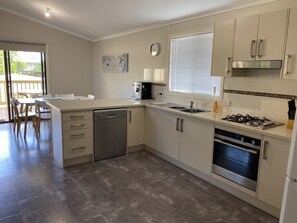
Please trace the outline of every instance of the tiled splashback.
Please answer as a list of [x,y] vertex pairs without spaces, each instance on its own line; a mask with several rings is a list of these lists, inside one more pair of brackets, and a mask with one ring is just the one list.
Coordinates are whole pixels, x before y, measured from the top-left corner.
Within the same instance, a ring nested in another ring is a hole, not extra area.
[[[280,79],[279,70],[254,70],[242,77],[225,78],[224,85],[223,101],[230,101],[232,106],[225,106],[221,101],[221,109],[227,113],[239,113],[269,117],[273,119],[286,120],[288,107],[287,103],[289,99],[297,99],[297,80],[290,80]],[[213,101],[203,100],[181,96],[166,94],[163,96],[158,96],[158,100],[164,100],[170,102],[186,105],[189,105],[189,101],[193,100],[195,107],[201,107],[212,111]],[[166,86],[161,86],[153,85],[153,96],[154,96],[161,92],[166,92]]]
[[247,113],[251,115],[254,115],[270,117],[274,119],[287,120],[287,115],[288,107],[287,103],[289,99],[296,99],[297,95],[297,80],[290,80],[280,79],[279,70],[256,70],[251,72],[245,77],[234,77],[225,79],[224,88],[225,92],[223,96],[224,100],[228,100],[231,101],[231,105],[230,110],[236,112]]

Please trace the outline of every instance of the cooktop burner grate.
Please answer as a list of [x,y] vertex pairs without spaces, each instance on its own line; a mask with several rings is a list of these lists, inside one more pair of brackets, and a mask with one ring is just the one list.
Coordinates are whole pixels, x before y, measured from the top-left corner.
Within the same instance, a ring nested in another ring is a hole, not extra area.
[[284,123],[273,121],[265,117],[261,117],[251,116],[248,114],[244,115],[240,114],[231,114],[233,115],[228,115],[224,118],[221,119],[224,120],[233,122],[240,123],[250,126],[255,127],[257,127],[262,129],[266,129],[275,127],[279,126],[284,125]]

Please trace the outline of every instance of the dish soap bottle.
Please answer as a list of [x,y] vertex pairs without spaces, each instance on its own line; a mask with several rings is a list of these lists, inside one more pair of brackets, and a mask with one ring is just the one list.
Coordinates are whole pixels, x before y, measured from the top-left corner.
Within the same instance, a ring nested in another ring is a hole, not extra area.
[[218,113],[219,111],[219,106],[217,101],[215,101],[213,107],[213,112]]

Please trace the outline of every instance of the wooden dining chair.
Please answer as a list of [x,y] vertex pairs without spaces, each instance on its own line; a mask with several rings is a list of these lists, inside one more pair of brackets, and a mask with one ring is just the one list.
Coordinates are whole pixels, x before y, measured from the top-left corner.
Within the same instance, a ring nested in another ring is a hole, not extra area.
[[[24,119],[25,121],[26,114],[27,113],[23,112],[23,109],[18,100],[14,98],[11,98],[10,101],[12,108],[13,112],[14,128],[14,132],[15,132],[17,128],[17,136],[19,135],[21,123]],[[28,112],[28,113],[27,117],[32,119],[33,123],[33,127],[35,128],[36,122],[36,113],[32,112]]]
[[40,124],[42,120],[50,120],[51,118],[51,110],[49,106],[47,105],[45,101],[43,101],[35,100],[35,107],[36,117],[35,132],[37,137],[39,137],[40,133]]

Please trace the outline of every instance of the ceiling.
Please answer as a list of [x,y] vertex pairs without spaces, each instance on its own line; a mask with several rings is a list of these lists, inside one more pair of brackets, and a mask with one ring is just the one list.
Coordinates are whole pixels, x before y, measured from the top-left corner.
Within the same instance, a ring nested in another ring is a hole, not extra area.
[[[243,4],[259,3],[259,0],[0,0],[0,9],[16,14],[81,37],[93,41],[106,38],[123,33],[161,25],[170,23],[207,13],[214,10],[223,9],[227,7],[237,7]],[[50,8],[51,15],[48,19],[43,15],[46,7]]]

